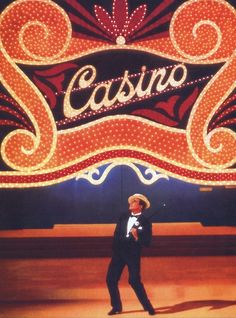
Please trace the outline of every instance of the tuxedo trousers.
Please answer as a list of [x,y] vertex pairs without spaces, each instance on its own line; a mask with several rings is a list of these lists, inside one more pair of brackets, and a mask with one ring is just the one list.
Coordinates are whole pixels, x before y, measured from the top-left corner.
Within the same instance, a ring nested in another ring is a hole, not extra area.
[[114,251],[108,268],[106,280],[109,293],[110,294],[111,304],[112,307],[118,310],[122,310],[122,304],[119,291],[118,284],[122,273],[125,266],[129,267],[128,268],[129,278],[129,283],[133,289],[137,297],[145,310],[149,310],[152,306],[147,296],[143,283],[141,282],[140,269],[140,263],[141,255],[140,250],[135,250],[123,249],[121,248]]

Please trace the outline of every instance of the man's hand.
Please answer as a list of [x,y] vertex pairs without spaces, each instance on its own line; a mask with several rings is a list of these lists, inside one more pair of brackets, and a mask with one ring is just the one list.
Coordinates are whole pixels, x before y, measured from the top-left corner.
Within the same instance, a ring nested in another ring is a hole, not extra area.
[[133,228],[132,228],[130,232],[131,233],[135,240],[136,242],[138,239],[138,233],[137,229]]

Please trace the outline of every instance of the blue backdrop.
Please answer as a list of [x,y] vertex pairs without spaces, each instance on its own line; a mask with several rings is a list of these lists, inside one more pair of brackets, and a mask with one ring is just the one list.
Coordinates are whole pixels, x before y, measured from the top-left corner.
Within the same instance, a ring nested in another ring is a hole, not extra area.
[[114,223],[122,212],[127,211],[128,206],[127,201],[128,196],[134,193],[143,193],[149,197],[152,205],[149,212],[157,212],[152,218],[153,222],[200,222],[205,225],[236,225],[236,202],[235,189],[228,189],[224,187],[213,187],[211,191],[206,191],[202,192],[199,185],[191,184],[172,178],[167,179],[162,179],[151,185],[144,185],[139,179],[134,171],[130,168],[126,166],[118,166],[112,170],[103,183],[97,186],[91,184],[86,180],[81,179],[76,181],[75,179],[52,186],[32,189],[0,189],[0,196],[1,201],[0,214],[0,225],[1,229],[19,228],[47,228],[51,227],[55,224],[90,223]]

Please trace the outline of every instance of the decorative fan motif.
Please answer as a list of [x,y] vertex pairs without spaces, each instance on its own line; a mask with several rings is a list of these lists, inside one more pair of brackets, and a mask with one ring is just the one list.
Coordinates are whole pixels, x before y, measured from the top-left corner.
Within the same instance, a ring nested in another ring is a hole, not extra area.
[[209,131],[210,131],[216,128],[225,127],[231,127],[235,132],[236,130],[236,94],[234,94],[226,100],[218,110],[210,123],[209,127]]
[[56,106],[57,98],[56,100],[56,95],[60,93],[63,89],[63,82],[65,78],[65,71],[68,71],[72,69],[76,69],[77,68],[77,64],[71,63],[67,63],[55,66],[54,66],[46,70],[40,70],[34,71],[34,74],[32,78],[34,82],[48,100],[49,104],[52,109]]
[[129,15],[128,10],[128,4],[127,0],[113,0],[113,11],[111,17],[109,14],[103,7],[95,5],[94,9],[97,20],[105,31],[112,39],[116,41],[117,44],[125,44],[130,37],[131,37],[133,33],[142,27],[144,18],[146,14],[146,5],[142,5],[137,8]]
[[[104,7],[97,5],[94,6],[94,11],[95,17],[80,4],[74,0],[65,0],[77,13],[77,15],[69,11],[69,16],[73,24],[80,27],[87,31],[87,34],[78,31],[74,31],[74,35],[82,38],[101,39],[105,41],[110,41],[117,44],[123,44],[142,39],[153,39],[161,37],[168,37],[168,30],[163,30],[163,26],[167,27],[174,12],[168,12],[163,15],[162,12],[168,8],[173,2],[173,0],[167,0],[163,1],[147,16],[148,6],[145,4],[141,5],[132,12],[129,12],[128,0],[113,0],[112,13],[111,15]],[[155,29],[155,35],[153,32]]]
[[156,104],[153,110],[144,108],[137,109],[132,114],[144,117],[149,119],[167,126],[174,127],[178,126],[180,122],[193,105],[199,94],[199,90],[197,86],[192,92],[183,102],[179,102],[180,99],[180,95],[174,95],[170,97],[165,101],[161,101]]
[[26,129],[32,132],[34,131],[33,127],[26,114],[22,108],[20,106],[15,100],[9,97],[4,94],[0,93],[0,117],[5,119],[0,119],[0,126],[4,126],[3,127],[7,126],[13,128],[19,128]]

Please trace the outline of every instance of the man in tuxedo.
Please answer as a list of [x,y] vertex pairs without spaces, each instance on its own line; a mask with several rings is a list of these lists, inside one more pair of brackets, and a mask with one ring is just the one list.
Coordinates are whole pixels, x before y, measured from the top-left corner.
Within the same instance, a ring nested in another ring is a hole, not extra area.
[[144,210],[150,207],[150,203],[146,196],[139,194],[134,194],[128,198],[129,208],[130,213],[123,214],[119,219],[115,229],[112,247],[112,257],[108,269],[106,280],[110,296],[112,309],[108,313],[108,315],[114,315],[122,312],[122,305],[118,285],[123,269],[127,264],[129,275],[129,282],[145,311],[146,311],[151,315],[155,315],[155,311],[150,301],[147,296],[145,289],[141,281],[140,272],[140,263],[142,246],[147,246],[150,244],[152,233],[152,226],[149,220],[145,216]]

